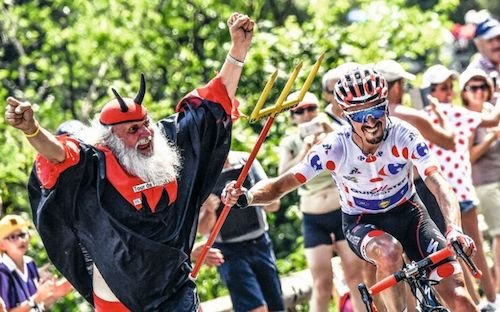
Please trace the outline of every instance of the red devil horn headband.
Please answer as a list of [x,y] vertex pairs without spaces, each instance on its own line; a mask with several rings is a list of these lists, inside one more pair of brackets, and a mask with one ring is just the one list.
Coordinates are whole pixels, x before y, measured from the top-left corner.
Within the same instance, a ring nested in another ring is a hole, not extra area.
[[113,88],[111,89],[117,99],[109,102],[102,108],[100,116],[100,123],[106,125],[113,125],[126,122],[130,122],[143,120],[147,112],[145,108],[142,104],[144,98],[146,86],[144,75],[141,73],[141,78],[140,89],[135,99],[126,98],[122,98],[118,92]]

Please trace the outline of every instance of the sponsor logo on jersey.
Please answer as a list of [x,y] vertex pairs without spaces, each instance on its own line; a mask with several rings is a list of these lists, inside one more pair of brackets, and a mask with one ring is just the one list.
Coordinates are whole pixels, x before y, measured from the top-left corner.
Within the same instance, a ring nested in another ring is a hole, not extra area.
[[310,158],[310,165],[314,170],[318,171],[323,169],[319,155],[315,154],[312,154]]

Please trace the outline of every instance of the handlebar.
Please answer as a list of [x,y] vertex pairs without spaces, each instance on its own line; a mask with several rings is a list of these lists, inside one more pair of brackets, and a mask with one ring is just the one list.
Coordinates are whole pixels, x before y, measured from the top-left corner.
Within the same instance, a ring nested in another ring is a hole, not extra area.
[[482,273],[473,262],[470,257],[466,255],[460,243],[456,240],[452,240],[447,248],[442,249],[429,255],[418,262],[413,262],[405,265],[403,269],[388,276],[376,283],[368,289],[364,283],[360,283],[358,286],[358,290],[360,291],[363,302],[364,302],[368,312],[377,311],[375,306],[373,304],[372,296],[377,294],[384,290],[389,288],[401,281],[413,276],[415,276],[431,266],[438,263],[455,254],[464,261],[468,268],[475,278],[480,278]]

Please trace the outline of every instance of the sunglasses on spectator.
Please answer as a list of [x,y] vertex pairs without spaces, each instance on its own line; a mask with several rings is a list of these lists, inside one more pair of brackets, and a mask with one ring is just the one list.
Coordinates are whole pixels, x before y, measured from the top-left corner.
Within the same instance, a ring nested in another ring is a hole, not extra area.
[[345,115],[351,120],[358,123],[366,123],[369,117],[371,117],[376,120],[377,120],[384,116],[386,112],[387,104],[389,102],[385,101],[383,102],[370,108],[349,112],[345,112]]
[[20,239],[26,239],[28,236],[28,232],[21,232],[17,234],[11,234],[4,238],[12,242],[14,242]]
[[298,108],[293,111],[292,110],[293,114],[302,115],[305,111],[312,112],[316,111],[318,107],[314,105],[315,106],[309,106],[301,108]]
[[487,91],[489,88],[487,84],[483,84],[479,85],[467,85],[465,88],[466,91],[474,93],[478,91],[478,90]]

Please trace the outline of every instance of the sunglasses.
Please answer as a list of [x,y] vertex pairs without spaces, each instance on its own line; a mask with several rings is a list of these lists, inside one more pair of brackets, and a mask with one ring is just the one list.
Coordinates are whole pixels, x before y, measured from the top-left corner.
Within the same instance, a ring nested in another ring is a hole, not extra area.
[[478,91],[478,90],[487,91],[489,87],[488,86],[487,84],[482,84],[480,85],[467,85],[465,88],[466,91],[474,93]]
[[8,240],[12,242],[14,242],[20,239],[26,239],[28,236],[29,235],[28,232],[21,232],[17,234],[10,234],[9,236],[5,237]]
[[377,120],[384,116],[386,112],[387,105],[387,101],[382,102],[382,103],[369,108],[356,111],[349,112],[345,112],[345,115],[351,120],[358,123],[366,123],[369,117],[371,117]]
[[292,111],[294,115],[295,114],[298,115],[302,115],[305,111],[312,112],[316,111],[318,107],[316,106],[307,106],[309,107],[299,108],[295,109],[297,110]]

